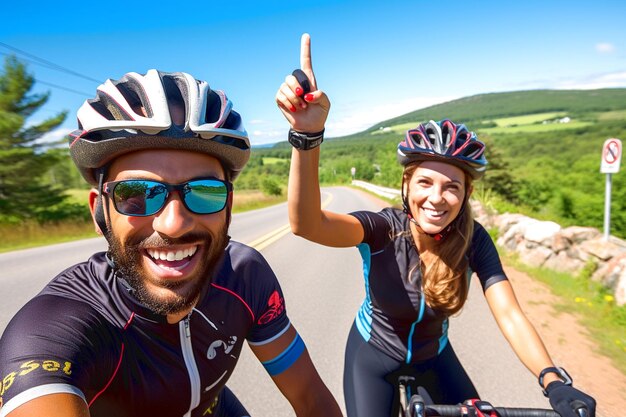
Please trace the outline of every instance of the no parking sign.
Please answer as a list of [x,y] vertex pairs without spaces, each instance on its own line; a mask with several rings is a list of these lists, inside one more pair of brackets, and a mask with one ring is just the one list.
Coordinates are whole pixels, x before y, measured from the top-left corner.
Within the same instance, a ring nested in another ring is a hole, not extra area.
[[622,145],[620,140],[615,138],[610,138],[605,141],[603,148],[601,166],[601,172],[606,174],[615,173],[619,172],[622,150]]
[[622,145],[620,140],[615,138],[610,138],[605,141],[603,148],[602,155],[601,168],[600,172],[606,175],[605,200],[604,231],[604,239],[608,242],[610,235],[610,220],[611,202],[612,174],[619,172],[622,150]]

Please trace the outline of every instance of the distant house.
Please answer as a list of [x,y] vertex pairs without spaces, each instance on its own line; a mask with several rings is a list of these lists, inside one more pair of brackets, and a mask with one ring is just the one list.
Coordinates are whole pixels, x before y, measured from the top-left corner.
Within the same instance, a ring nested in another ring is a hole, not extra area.
[[571,122],[571,118],[567,116],[565,116],[565,117],[557,119],[547,120],[542,121],[542,124],[561,123],[567,123]]

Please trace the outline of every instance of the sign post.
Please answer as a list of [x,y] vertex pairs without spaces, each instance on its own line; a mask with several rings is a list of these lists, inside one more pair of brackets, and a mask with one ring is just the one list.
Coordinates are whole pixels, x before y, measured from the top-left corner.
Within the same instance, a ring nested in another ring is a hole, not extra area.
[[612,174],[619,172],[622,150],[622,145],[620,140],[615,138],[611,138],[606,140],[603,146],[601,166],[600,172],[606,174],[605,199],[604,228],[604,237],[605,241],[609,241],[610,231],[610,216],[611,200]]

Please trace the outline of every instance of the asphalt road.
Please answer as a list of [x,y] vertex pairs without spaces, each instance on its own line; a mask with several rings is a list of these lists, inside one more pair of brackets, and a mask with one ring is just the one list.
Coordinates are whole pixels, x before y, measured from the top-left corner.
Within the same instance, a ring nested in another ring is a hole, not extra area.
[[[291,234],[287,225],[287,211],[285,203],[271,208],[234,215],[230,231],[233,239],[249,244],[262,252],[276,272],[284,292],[289,317],[300,333],[320,374],[343,409],[342,379],[343,353],[348,331],[364,295],[361,260],[356,248],[334,249],[314,244]],[[451,319],[450,340],[483,398],[498,406],[549,407],[534,378],[519,362],[497,328],[484,301],[479,283],[473,280],[469,300],[459,316]],[[55,275],[67,267],[106,247],[103,239],[98,238],[33,249],[0,254],[0,331],[4,329],[11,316]],[[253,416],[293,416],[293,411],[249,349],[245,348],[237,368],[228,385],[239,397]],[[381,207],[362,192],[346,188],[329,188],[324,191],[323,200],[331,210],[342,212],[365,209],[377,210]]]

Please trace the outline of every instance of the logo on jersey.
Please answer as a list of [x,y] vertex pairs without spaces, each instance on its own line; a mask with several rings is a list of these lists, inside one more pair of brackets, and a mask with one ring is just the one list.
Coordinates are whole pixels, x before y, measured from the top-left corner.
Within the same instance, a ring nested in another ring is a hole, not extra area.
[[31,360],[21,364],[19,370],[9,373],[0,380],[0,399],[13,384],[16,378],[21,378],[38,369],[52,373],[63,373],[68,376],[72,375],[72,363],[67,361],[63,363],[53,360],[43,360],[39,361]]
[[217,348],[223,348],[225,354],[229,354],[236,344],[237,338],[236,336],[230,336],[228,342],[223,341],[219,340],[212,342],[208,349],[207,354],[207,358],[210,360],[214,359],[217,355]]
[[268,310],[258,319],[258,324],[265,324],[270,322],[283,313],[284,309],[284,300],[276,290],[271,295],[268,300]]

